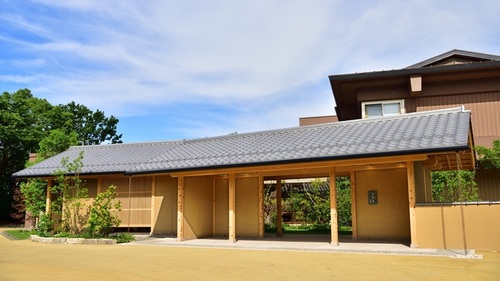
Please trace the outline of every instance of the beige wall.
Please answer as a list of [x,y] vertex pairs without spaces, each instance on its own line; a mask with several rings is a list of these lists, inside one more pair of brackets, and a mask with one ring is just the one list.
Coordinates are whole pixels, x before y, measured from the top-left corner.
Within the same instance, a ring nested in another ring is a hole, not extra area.
[[236,178],[236,237],[259,237],[259,225],[258,221],[259,217],[259,192],[259,180],[258,176],[253,178]]
[[[406,169],[392,169],[385,170],[359,171],[355,173],[356,179],[356,205],[357,233],[359,239],[410,239],[409,205]],[[378,205],[368,205],[368,190],[376,190],[378,195]]]
[[155,179],[155,192],[153,195],[153,204],[154,208],[153,219],[153,223],[151,231],[152,234],[161,235],[171,235],[175,236],[177,232],[177,178],[173,178],[169,176],[157,176]]
[[214,225],[215,227],[214,232],[214,236],[218,236],[229,237],[229,182],[227,178],[217,178],[215,181],[215,221]]
[[464,249],[464,235],[467,249],[494,251],[500,250],[500,204],[495,205],[441,206],[416,206],[417,232],[418,246],[422,248]]
[[152,176],[131,177],[131,186],[129,188],[129,177],[123,176],[119,176],[117,177],[104,177],[99,179],[98,184],[98,192],[105,192],[110,185],[115,185],[117,188],[117,196],[115,200],[120,200],[122,209],[119,213],[119,217],[121,221],[120,227],[151,227],[151,209],[152,187]]
[[199,177],[186,177],[184,183],[184,239],[194,239],[213,236],[213,178],[212,176],[201,176]]

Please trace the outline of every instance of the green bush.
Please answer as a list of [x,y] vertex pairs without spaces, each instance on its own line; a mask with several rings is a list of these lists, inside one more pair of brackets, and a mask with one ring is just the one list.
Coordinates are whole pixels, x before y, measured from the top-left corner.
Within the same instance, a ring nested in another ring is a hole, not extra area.
[[128,233],[120,233],[116,234],[116,235],[109,237],[117,240],[117,243],[128,243],[135,240],[134,236],[132,234]]
[[107,190],[108,191],[98,194],[90,208],[88,221],[87,226],[87,233],[92,237],[107,237],[112,232],[113,228],[119,226],[120,222],[121,222],[117,215],[112,213],[112,208],[119,210],[121,209],[121,205],[119,201],[113,205],[112,202],[116,197],[116,186],[111,185]]

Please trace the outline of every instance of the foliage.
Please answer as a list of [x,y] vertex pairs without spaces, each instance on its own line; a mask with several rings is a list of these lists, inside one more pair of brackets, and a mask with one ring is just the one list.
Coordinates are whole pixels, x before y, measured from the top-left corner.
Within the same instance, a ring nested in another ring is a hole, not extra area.
[[46,189],[47,185],[45,181],[40,179],[30,179],[20,184],[20,190],[23,194],[25,210],[30,213],[30,219],[37,221],[41,213],[45,211],[46,207]]
[[481,146],[477,146],[476,145],[475,150],[478,156],[478,161],[481,166],[487,168],[487,169],[494,168],[500,169],[500,140],[494,140],[493,142],[492,149]]
[[66,150],[71,146],[78,144],[78,137],[76,132],[70,132],[69,134],[60,129],[55,129],[50,132],[48,136],[42,139],[39,143],[39,148],[37,152],[37,156],[39,159],[46,159]]
[[351,195],[350,181],[349,177],[338,177],[336,181],[337,199],[337,213],[338,224],[339,228],[344,227],[351,227],[352,225]]
[[86,220],[87,215],[84,209],[85,206],[83,200],[88,197],[88,190],[83,187],[83,182],[79,176],[83,165],[82,161],[83,157],[83,150],[71,163],[68,157],[64,157],[61,161],[61,168],[55,172],[56,180],[56,184],[51,188],[52,192],[56,194],[57,198],[53,203],[52,210],[54,213],[62,215],[62,230],[69,232],[73,235],[77,235],[82,233]]
[[54,222],[52,219],[51,215],[46,213],[42,213],[39,218],[39,221],[37,225],[37,234],[42,237],[46,237],[51,235],[53,233],[54,229]]
[[457,171],[442,171],[432,172],[431,176],[432,180],[432,190],[433,200],[437,202],[456,202],[475,201],[479,200],[479,196],[475,181],[475,172],[471,171],[459,170]]
[[[53,106],[47,100],[34,97],[28,89],[22,89],[12,93],[4,92],[0,97],[0,141],[2,145],[0,149],[0,195],[0,218],[5,217],[12,212],[11,208],[13,195],[17,187],[11,175],[24,167],[30,152],[39,152],[45,157],[64,151],[71,145],[75,144],[75,136],[78,141],[84,144],[99,144],[105,141],[116,143],[121,142],[121,134],[117,134],[117,127],[118,119],[113,116],[106,117],[102,111],[98,110],[94,112],[86,107],[72,102],[66,105]],[[17,207],[22,210],[22,206]]]
[[119,233],[119,234],[109,237],[117,240],[117,243],[127,243],[131,242],[135,240],[135,238],[132,234],[128,233]]
[[[324,190],[328,183],[319,179],[311,181],[310,187],[300,191],[290,192],[287,197],[282,198],[282,211],[285,213],[293,213],[292,222],[301,221],[304,227],[311,231],[324,231],[330,229],[330,198],[329,189]],[[336,181],[338,224],[339,227],[351,227],[351,201],[350,182],[348,177],[338,177]],[[276,220],[277,216],[276,209],[276,191],[270,188],[266,188],[264,196],[264,211],[266,219],[265,223],[266,231],[274,231],[276,228]]]
[[121,222],[117,215],[112,213],[112,209],[121,210],[120,200],[113,204],[112,202],[116,197],[116,186],[111,185],[105,192],[98,194],[95,200],[90,208],[89,216],[87,226],[87,233],[92,237],[106,237],[110,234],[114,227],[118,227]]

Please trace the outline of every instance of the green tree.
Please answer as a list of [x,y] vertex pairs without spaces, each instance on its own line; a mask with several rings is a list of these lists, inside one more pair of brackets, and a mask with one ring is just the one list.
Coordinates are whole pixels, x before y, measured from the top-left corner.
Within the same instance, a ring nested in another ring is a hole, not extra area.
[[481,166],[486,168],[488,169],[493,168],[500,169],[500,140],[495,140],[494,139],[493,144],[491,149],[483,146],[476,146],[475,150],[478,156],[478,161]]
[[106,117],[103,111],[97,110],[94,112],[85,106],[72,102],[65,105],[59,105],[59,107],[64,109],[67,112],[71,113],[72,121],[67,123],[73,124],[69,131],[77,132],[78,140],[83,142],[84,145],[94,145],[109,141],[112,143],[121,143],[122,134],[117,135],[117,125],[119,121],[115,116]]
[[53,206],[51,206],[51,211],[62,216],[61,229],[73,235],[77,235],[82,233],[88,217],[83,199],[88,198],[88,190],[84,187],[84,183],[79,177],[83,164],[83,150],[76,159],[70,162],[68,157],[64,157],[61,161],[62,168],[56,171],[54,175],[56,176],[56,183],[51,189],[52,192],[57,195],[57,199],[53,201]]
[[77,144],[75,138],[83,144],[99,144],[106,141],[117,143],[121,142],[121,134],[117,134],[118,119],[113,116],[106,117],[103,111],[97,110],[95,112],[82,105],[72,102],[66,105],[53,106],[47,100],[34,97],[28,89],[22,89],[12,93],[4,92],[0,97],[0,140],[1,144],[0,149],[0,199],[0,219],[5,218],[12,212],[13,195],[18,187],[10,177],[13,173],[23,168],[31,152],[39,152],[42,157],[47,157],[66,150],[71,145]]
[[432,192],[433,200],[437,202],[456,202],[475,201],[479,200],[479,195],[475,180],[475,172],[463,170],[459,170],[457,171],[440,171],[432,172],[431,176],[432,182]]
[[31,219],[37,222],[40,216],[46,209],[46,193],[47,183],[43,179],[30,179],[20,184],[20,190],[23,196],[25,209],[30,215],[30,219]]
[[45,126],[48,122],[46,112],[50,111],[51,105],[45,100],[36,98],[32,96],[30,90],[24,89],[12,94],[5,92],[0,96],[0,138],[2,145],[0,152],[0,218],[6,218],[12,211],[11,207],[14,191],[16,187],[15,182],[11,179],[11,175],[24,167],[30,152],[36,151],[38,147],[38,143],[45,135]]

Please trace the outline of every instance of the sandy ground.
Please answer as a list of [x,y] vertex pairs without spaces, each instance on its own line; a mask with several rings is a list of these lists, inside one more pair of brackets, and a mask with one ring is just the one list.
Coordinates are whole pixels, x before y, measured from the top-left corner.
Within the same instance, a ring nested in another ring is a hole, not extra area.
[[0,234],[0,280],[224,280],[402,280],[500,280],[500,253],[480,252],[484,259],[456,259],[445,257],[400,256],[394,255],[279,251],[228,249],[216,249],[137,245],[60,245],[35,243],[27,240],[21,241],[11,241]]

